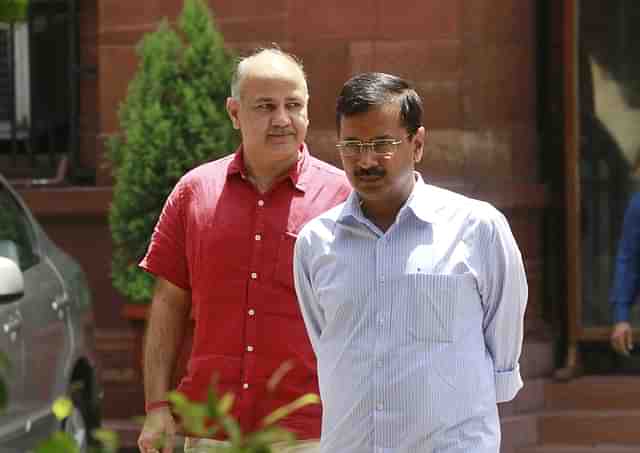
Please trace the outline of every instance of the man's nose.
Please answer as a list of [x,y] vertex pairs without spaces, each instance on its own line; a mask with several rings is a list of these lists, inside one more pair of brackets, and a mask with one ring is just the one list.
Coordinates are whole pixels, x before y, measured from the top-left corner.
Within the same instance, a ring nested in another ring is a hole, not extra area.
[[288,126],[291,121],[290,116],[288,111],[284,105],[278,107],[273,111],[272,120],[272,125],[281,127]]
[[360,167],[365,168],[369,168],[373,167],[378,166],[378,162],[375,154],[370,146],[364,146],[361,150],[359,154],[357,159],[357,163]]

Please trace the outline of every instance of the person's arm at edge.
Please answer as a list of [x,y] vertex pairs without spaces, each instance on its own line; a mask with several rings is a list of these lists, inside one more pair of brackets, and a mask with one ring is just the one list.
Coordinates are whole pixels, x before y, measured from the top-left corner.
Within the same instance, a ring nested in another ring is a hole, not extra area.
[[480,269],[484,281],[483,302],[485,317],[483,325],[484,329],[485,342],[494,362],[494,374],[497,402],[511,401],[523,386],[519,365],[519,359],[521,354],[524,331],[524,317],[528,295],[528,286],[521,254],[505,216],[496,210],[492,220],[488,248],[488,255],[484,269]]
[[[182,344],[190,310],[190,293],[185,290],[162,278],[158,277],[156,283],[151,307],[144,351],[144,379],[145,399],[147,403],[165,400],[170,389],[172,375],[175,369],[179,350]],[[148,413],[138,441],[139,449],[143,452],[159,442],[164,443],[163,453],[171,452],[175,441],[176,425],[169,407],[161,407],[153,410]]]
[[633,347],[632,330],[630,323],[630,310],[638,291],[638,285],[640,281],[640,193],[633,197],[625,213],[623,227],[616,259],[613,285],[610,297],[610,302],[612,307],[613,327],[611,335],[612,346],[617,352],[627,355]]

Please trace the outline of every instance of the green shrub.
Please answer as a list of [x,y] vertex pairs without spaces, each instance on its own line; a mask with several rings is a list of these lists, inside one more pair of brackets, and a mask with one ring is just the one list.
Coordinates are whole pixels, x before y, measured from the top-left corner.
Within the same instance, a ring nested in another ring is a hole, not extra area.
[[0,3],[0,22],[8,23],[9,22],[24,21],[26,18],[28,10],[28,0],[2,0]]
[[140,59],[138,70],[130,84],[127,95],[119,111],[120,134],[108,140],[109,155],[115,179],[114,194],[109,217],[113,243],[112,276],[114,287],[132,302],[148,303],[152,294],[152,278],[137,268],[137,263],[145,253],[154,226],[158,219],[164,202],[173,187],[186,171],[206,161],[215,159],[234,151],[236,144],[233,129],[225,110],[234,59],[223,46],[223,38],[215,28],[211,14],[202,0],[187,0],[178,22],[178,30],[174,30],[165,19],[155,31],[146,35],[139,44],[138,51]]

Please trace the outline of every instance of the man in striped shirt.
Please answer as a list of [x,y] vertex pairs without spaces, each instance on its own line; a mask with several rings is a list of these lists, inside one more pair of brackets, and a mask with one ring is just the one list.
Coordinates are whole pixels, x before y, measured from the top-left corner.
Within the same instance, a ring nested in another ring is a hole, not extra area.
[[414,168],[422,158],[426,134],[422,122],[422,100],[406,81],[388,74],[365,73],[348,80],[341,92],[337,103],[338,148],[353,191],[346,202],[314,219],[302,229],[296,243],[294,262],[295,285],[307,330],[318,362],[318,373],[323,410],[321,453],[498,453],[501,440],[497,403],[513,399],[522,386],[518,363],[521,352],[527,285],[521,256],[505,217],[491,205],[426,184]]

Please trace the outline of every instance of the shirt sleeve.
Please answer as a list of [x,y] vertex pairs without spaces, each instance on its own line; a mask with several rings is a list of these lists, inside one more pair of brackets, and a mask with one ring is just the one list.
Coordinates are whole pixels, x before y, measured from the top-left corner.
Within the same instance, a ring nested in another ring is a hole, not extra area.
[[619,242],[615,265],[615,272],[610,297],[613,314],[613,323],[629,321],[630,315],[630,309],[638,292],[640,265],[640,194],[636,194],[632,199],[625,212],[621,237]]
[[185,229],[185,195],[186,185],[181,181],[176,186],[167,199],[164,206],[151,238],[150,244],[146,254],[139,264],[142,269],[167,280],[179,287],[186,290],[190,290],[190,283],[186,250]]
[[492,209],[493,215],[487,228],[482,228],[480,248],[484,249],[480,270],[480,290],[482,298],[484,313],[483,327],[485,342],[494,363],[494,375],[497,403],[512,400],[523,385],[519,367],[519,359],[521,354],[524,328],[524,317],[528,295],[528,287],[522,257],[507,221],[501,213]]
[[309,244],[304,234],[304,229],[297,239],[294,249],[294,281],[297,298],[305,324],[308,336],[317,357],[319,340],[325,323],[324,313],[319,304],[314,290],[310,273],[310,261]]

